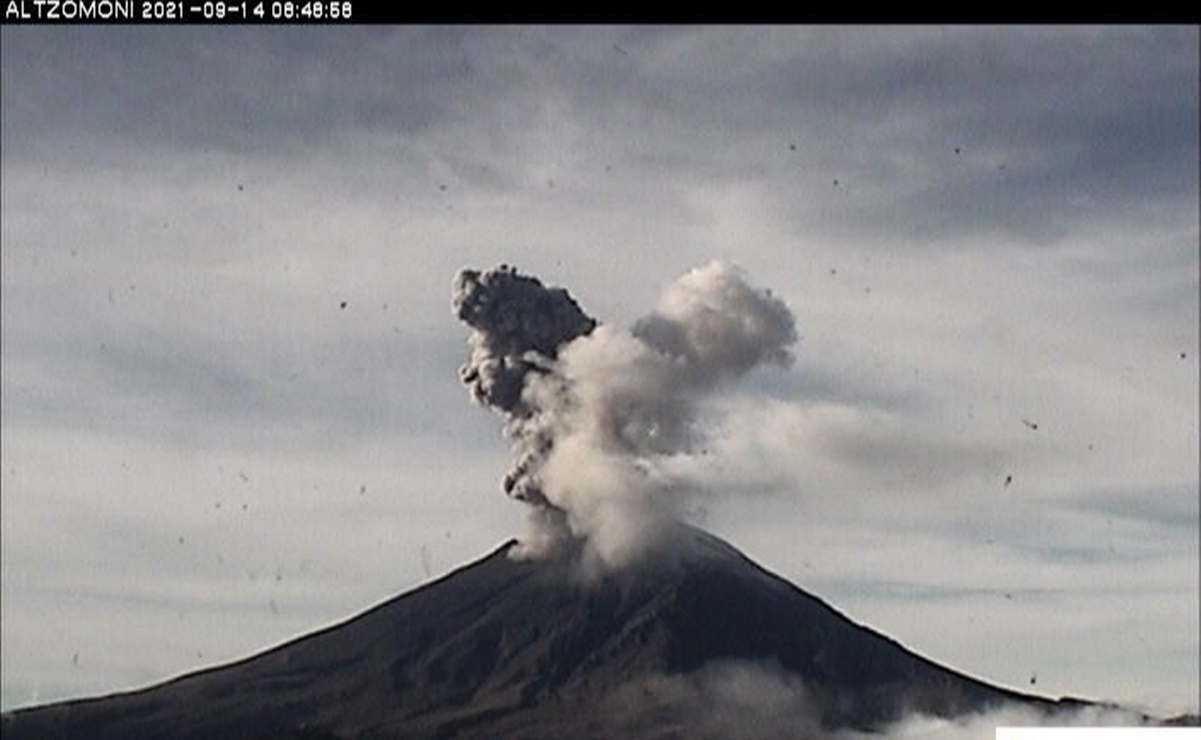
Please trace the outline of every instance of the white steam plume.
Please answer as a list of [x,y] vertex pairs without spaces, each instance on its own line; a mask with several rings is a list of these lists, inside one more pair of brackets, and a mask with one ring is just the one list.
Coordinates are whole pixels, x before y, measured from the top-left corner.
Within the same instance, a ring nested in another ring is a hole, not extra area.
[[782,301],[749,285],[742,269],[717,260],[696,269],[665,288],[655,311],[628,331],[594,322],[562,288],[551,288],[506,266],[484,272],[464,271],[455,279],[453,305],[457,316],[471,327],[472,356],[460,373],[475,399],[506,416],[506,434],[517,441],[517,458],[503,485],[509,494],[534,506],[534,530],[524,544],[524,553],[537,557],[567,542],[583,545],[585,555],[603,567],[620,567],[645,552],[676,517],[683,498],[698,484],[692,471],[703,437],[695,423],[700,403],[720,385],[764,364],[789,365],[796,336],[793,315]]

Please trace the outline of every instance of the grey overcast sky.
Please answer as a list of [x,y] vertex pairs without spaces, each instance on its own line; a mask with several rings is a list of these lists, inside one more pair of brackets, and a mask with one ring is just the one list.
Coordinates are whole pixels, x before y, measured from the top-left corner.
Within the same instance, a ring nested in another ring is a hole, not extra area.
[[600,320],[626,326],[651,309],[661,286],[712,258],[732,259],[793,309],[801,336],[793,369],[759,372],[725,398],[728,464],[755,481],[755,495],[706,499],[695,517],[769,568],[933,659],[1004,686],[1113,700],[1159,712],[1198,710],[1198,28],[869,28],[771,27],[63,28],[0,28],[2,148],[2,706],[129,689],[248,654],[344,618],[479,556],[523,530],[524,510],[499,490],[510,452],[496,417],[473,405],[456,378],[467,334],[450,313],[450,281],[461,267],[508,263],[569,289]]

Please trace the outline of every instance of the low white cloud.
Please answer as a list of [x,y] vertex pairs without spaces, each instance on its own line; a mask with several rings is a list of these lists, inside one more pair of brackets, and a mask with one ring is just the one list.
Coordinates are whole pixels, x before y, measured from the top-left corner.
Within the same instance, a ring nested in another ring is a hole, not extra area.
[[823,725],[819,709],[802,682],[771,664],[732,660],[713,662],[692,673],[672,675],[657,674],[615,690],[602,707],[602,714],[609,719],[606,729],[627,736],[649,737],[673,734],[701,738],[737,738],[741,740],[782,740],[786,738],[807,738],[811,740],[907,740],[918,738],[937,740],[991,740],[999,727],[1142,727],[1156,720],[1134,711],[1103,705],[1070,706],[1052,712],[1010,702],[992,709],[949,718],[914,713],[882,726],[860,730],[830,728]]

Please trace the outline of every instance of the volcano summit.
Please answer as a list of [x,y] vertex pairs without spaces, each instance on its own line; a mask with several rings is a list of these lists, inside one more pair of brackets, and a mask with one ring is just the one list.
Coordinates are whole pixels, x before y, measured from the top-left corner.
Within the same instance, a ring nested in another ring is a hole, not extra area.
[[574,559],[514,560],[512,541],[483,559],[340,624],[236,663],[187,675],[144,690],[17,711],[5,718],[5,740],[216,740],[286,738],[378,740],[412,738],[820,737],[843,730],[875,730],[912,713],[950,718],[1013,704],[1047,712],[1081,706],[1073,700],[1055,702],[994,687],[920,658],[892,640],[847,619],[819,599],[757,566],[725,541],[682,525],[671,532],[672,546],[662,557],[595,579],[583,579]]

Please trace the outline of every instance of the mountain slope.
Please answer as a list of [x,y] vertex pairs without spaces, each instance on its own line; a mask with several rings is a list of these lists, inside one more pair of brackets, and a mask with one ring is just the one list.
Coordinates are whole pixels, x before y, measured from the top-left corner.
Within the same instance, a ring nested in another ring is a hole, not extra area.
[[196,673],[139,691],[18,711],[5,718],[5,740],[66,738],[81,739],[333,738],[675,736],[689,721],[688,715],[726,696],[712,683],[735,675],[753,689],[733,707],[755,717],[755,703],[769,698],[793,720],[827,728],[872,728],[913,710],[948,717],[1013,701],[1051,708],[1054,703],[992,687],[929,662],[883,636],[851,622],[820,600],[762,569],[718,538],[687,528],[672,555],[621,573],[586,581],[570,562],[519,562],[508,557],[511,542],[481,560],[342,623],[233,664]]

